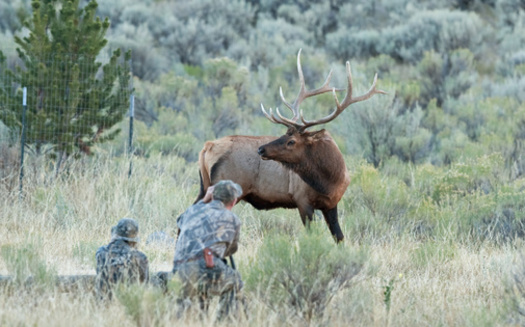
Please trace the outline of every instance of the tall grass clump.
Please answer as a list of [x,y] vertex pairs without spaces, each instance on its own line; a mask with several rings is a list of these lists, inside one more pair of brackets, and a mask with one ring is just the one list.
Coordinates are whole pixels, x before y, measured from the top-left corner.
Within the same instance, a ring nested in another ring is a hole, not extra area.
[[57,274],[55,269],[47,265],[45,259],[42,259],[38,250],[41,246],[35,243],[26,243],[26,244],[18,246],[8,244],[4,245],[0,248],[0,254],[4,262],[9,273],[12,277],[15,285],[20,286],[31,282],[32,286],[43,287],[47,287],[53,285]]
[[347,245],[336,245],[320,222],[314,224],[308,229],[304,229],[295,240],[286,235],[280,234],[269,235],[264,241],[258,252],[252,268],[246,273],[247,289],[255,293],[262,302],[272,310],[282,315],[289,316],[293,320],[299,320],[308,323],[322,318],[325,310],[333,298],[342,290],[351,286],[350,280],[360,272],[366,257],[365,252]]
[[514,267],[506,284],[507,298],[509,302],[510,321],[513,325],[520,326],[525,325],[525,256],[522,252]]
[[150,287],[144,287],[144,285],[129,285],[119,284],[115,291],[116,298],[123,307],[127,315],[136,326],[158,326],[170,319],[170,312],[173,311],[170,305],[175,303],[174,299],[170,304],[170,298],[164,295],[161,290]]

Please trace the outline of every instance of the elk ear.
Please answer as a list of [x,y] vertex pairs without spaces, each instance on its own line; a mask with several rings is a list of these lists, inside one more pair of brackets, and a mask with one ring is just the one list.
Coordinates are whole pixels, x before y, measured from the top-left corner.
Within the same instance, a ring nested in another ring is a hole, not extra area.
[[326,129],[322,129],[322,130],[310,132],[307,132],[306,137],[307,142],[311,143],[322,138],[326,135],[325,130]]

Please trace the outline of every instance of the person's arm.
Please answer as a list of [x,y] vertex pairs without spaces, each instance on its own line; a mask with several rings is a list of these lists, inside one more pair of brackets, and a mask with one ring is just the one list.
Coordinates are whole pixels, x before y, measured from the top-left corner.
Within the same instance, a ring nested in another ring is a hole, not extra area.
[[236,219],[235,233],[229,246],[226,248],[225,252],[224,257],[227,257],[233,255],[238,249],[238,244],[240,236],[240,223],[238,222],[238,218],[235,217]]
[[208,203],[212,201],[213,199],[213,195],[212,195],[214,187],[215,186],[209,186],[205,195],[201,201],[204,203]]

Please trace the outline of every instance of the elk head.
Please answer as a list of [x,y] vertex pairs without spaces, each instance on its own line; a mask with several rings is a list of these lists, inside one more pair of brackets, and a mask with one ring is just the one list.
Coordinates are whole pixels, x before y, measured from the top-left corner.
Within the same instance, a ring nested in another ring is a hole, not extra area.
[[[342,102],[339,102],[336,92],[342,90],[329,86],[332,75],[332,70],[328,75],[323,85],[317,89],[311,90],[306,90],[305,82],[300,59],[301,50],[299,50],[297,58],[297,67],[300,83],[300,89],[295,101],[291,104],[286,100],[283,94],[282,87],[280,87],[280,95],[283,102],[292,112],[293,116],[290,120],[282,115],[276,107],[277,116],[274,115],[270,107],[269,114],[261,103],[261,107],[264,114],[271,122],[284,125],[288,128],[287,132],[276,140],[267,144],[260,146],[258,152],[263,160],[273,160],[278,161],[286,165],[296,165],[308,158],[308,154],[312,153],[311,148],[318,141],[324,139],[329,139],[333,141],[329,135],[324,129],[319,131],[311,132],[306,131],[307,128],[329,122],[333,120],[349,106],[354,103],[366,100],[379,93],[384,94],[387,92],[376,89],[377,78],[376,74],[372,85],[368,92],[360,96],[354,98],[352,94],[353,84],[349,61],[346,62],[346,67],[348,83],[346,95]],[[329,115],[317,120],[308,121],[304,118],[302,110],[299,112],[299,107],[303,100],[310,97],[332,91],[335,101],[336,107]],[[314,152],[318,155],[329,149],[320,149]]]

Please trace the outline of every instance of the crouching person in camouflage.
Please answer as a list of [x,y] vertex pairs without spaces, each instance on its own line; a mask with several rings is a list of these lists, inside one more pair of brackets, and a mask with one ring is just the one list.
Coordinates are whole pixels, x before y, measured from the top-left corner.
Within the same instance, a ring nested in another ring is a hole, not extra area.
[[210,187],[205,197],[185,211],[177,220],[179,231],[179,236],[176,244],[173,273],[178,274],[182,282],[182,293],[179,302],[179,317],[190,307],[195,300],[199,301],[201,310],[207,310],[208,297],[215,295],[220,296],[219,305],[217,316],[219,320],[231,314],[237,313],[243,284],[239,273],[233,268],[227,265],[225,258],[237,252],[241,224],[240,220],[231,210],[242,193],[241,186],[231,181],[227,180]]
[[139,240],[138,236],[139,228],[138,224],[134,219],[128,218],[123,218],[111,230],[112,237],[109,244],[99,248],[96,253],[96,287],[97,298],[102,299],[112,299],[112,288],[117,284],[124,283],[128,284],[135,283],[146,283],[149,278],[149,267],[148,260],[145,254],[136,249]]

